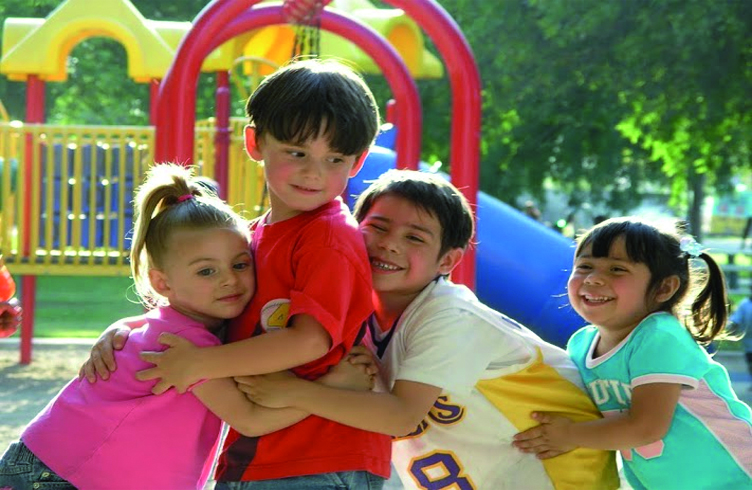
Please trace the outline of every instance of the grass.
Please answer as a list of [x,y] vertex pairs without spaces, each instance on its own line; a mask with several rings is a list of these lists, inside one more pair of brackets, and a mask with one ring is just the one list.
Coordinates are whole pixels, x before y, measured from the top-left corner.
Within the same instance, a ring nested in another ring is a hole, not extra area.
[[[118,319],[142,313],[143,309],[136,301],[136,296],[132,289],[132,279],[125,277],[86,277],[38,276],[37,281],[37,292],[34,334],[35,338],[95,338],[110,324]],[[752,265],[752,255],[738,254],[736,265]],[[741,348],[738,342],[724,342],[724,349],[735,350]],[[714,258],[721,264],[725,264],[728,256],[722,253],[713,253]],[[732,295],[733,304],[737,304],[745,295]]]
[[140,314],[144,309],[135,301],[136,297],[132,289],[132,279],[125,277],[78,277],[38,276],[37,281],[37,289],[34,328],[34,338],[95,338],[110,324],[119,318]]

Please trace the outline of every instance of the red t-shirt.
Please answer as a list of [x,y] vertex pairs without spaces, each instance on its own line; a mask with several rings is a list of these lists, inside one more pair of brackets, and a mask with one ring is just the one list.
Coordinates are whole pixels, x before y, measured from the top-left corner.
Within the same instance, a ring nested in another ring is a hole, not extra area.
[[[363,239],[349,210],[338,199],[317,209],[277,223],[264,224],[265,216],[252,224],[255,263],[258,288],[249,306],[230,326],[229,341],[236,341],[277,328],[284,328],[291,316],[304,313],[313,316],[329,333],[332,339],[332,348],[324,357],[294,369],[297,375],[307,379],[316,379],[337,363],[352,346],[364,322],[372,311],[370,266]],[[384,477],[390,476],[391,440],[388,436],[353,428],[315,416],[310,417],[288,428],[260,437],[244,437],[231,428],[219,459],[216,478],[220,481],[240,481],[273,479],[322,473],[363,470]]]

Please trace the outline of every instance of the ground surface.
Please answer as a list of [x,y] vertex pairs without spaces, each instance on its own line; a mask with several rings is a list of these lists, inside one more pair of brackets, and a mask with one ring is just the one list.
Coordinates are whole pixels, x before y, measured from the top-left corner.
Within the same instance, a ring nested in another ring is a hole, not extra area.
[[[32,364],[24,366],[19,364],[19,349],[17,339],[0,340],[0,452],[3,452],[12,441],[16,440],[25,426],[69,380],[76,376],[80,366],[87,357],[93,339],[79,340],[53,339],[43,339],[34,343]],[[720,352],[716,358],[728,368],[735,391],[740,398],[752,405],[752,379],[748,376],[742,352]],[[212,488],[210,481],[206,488]]]

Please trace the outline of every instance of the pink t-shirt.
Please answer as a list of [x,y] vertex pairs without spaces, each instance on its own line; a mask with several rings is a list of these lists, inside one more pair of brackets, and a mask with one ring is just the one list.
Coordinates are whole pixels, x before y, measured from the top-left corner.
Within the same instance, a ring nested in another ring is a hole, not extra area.
[[98,380],[95,384],[75,379],[68,383],[63,389],[29,425],[20,437],[31,451],[57,474],[82,490],[92,489],[157,490],[203,488],[208,476],[207,459],[212,457],[222,422],[191,393],[180,395],[173,389],[159,396],[150,394],[155,381],[142,382],[135,379],[135,372],[153,366],[139,359],[139,353],[144,350],[161,351],[166,348],[156,341],[162,332],[170,332],[181,336],[200,346],[218,345],[220,340],[199,323],[168,307],[149,311],[147,325],[132,332],[123,350],[116,353],[117,369],[107,381]]

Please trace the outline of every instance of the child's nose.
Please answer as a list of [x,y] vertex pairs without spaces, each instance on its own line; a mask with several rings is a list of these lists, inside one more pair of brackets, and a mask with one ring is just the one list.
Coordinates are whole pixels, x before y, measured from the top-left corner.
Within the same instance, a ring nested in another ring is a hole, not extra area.
[[231,272],[224,273],[221,279],[221,285],[224,287],[228,287],[233,286],[238,282],[238,278],[234,271],[229,271]]
[[381,237],[379,244],[380,247],[385,250],[396,253],[400,251],[396,240],[391,237],[390,235],[386,234]]
[[603,279],[601,274],[597,271],[591,271],[585,278],[584,282],[587,284],[593,284],[598,285],[603,284]]
[[303,169],[303,174],[309,177],[318,177],[322,175],[323,168],[324,164],[316,160],[311,159],[304,165]]

